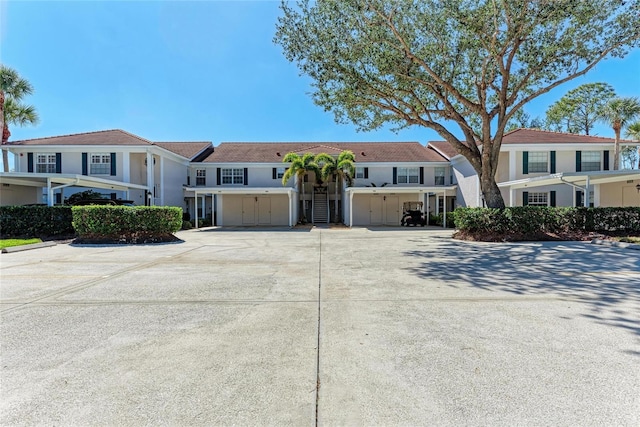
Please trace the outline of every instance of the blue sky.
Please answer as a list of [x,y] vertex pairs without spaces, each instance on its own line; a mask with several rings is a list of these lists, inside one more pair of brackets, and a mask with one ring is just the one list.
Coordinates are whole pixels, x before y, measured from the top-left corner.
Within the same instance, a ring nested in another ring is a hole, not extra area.
[[[13,128],[11,140],[120,128],[154,141],[212,141],[216,144],[225,141],[417,141],[442,140],[435,132],[422,128],[406,129],[397,134],[387,130],[364,133],[356,131],[355,125],[336,125],[331,114],[314,105],[308,95],[311,89],[309,79],[300,76],[296,67],[285,59],[280,48],[272,42],[280,1],[200,1],[196,2],[100,1],[0,1],[0,56],[2,63],[14,68],[35,86],[35,94],[25,100],[37,108],[42,120],[37,127]],[[612,59],[602,62],[590,73],[550,92],[524,108],[533,116],[543,116],[546,108],[572,88],[584,83],[602,81],[610,83],[621,96],[640,96],[640,51],[636,50],[624,60]],[[601,126],[594,130],[597,135],[612,136],[610,129]]]

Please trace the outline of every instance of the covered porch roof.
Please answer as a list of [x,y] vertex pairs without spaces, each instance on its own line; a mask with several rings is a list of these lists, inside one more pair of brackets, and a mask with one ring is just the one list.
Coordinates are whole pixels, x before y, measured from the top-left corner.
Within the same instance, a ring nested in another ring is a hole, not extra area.
[[517,180],[498,183],[498,187],[505,188],[512,190],[524,188],[531,188],[550,185],[565,184],[584,189],[592,185],[626,181],[640,179],[640,170],[620,170],[616,171],[599,171],[587,172],[559,173]]
[[54,190],[65,187],[74,186],[92,188],[108,189],[122,191],[133,189],[148,190],[147,186],[82,175],[72,174],[38,173],[6,172],[0,172],[0,184],[8,184],[35,187],[47,187]]

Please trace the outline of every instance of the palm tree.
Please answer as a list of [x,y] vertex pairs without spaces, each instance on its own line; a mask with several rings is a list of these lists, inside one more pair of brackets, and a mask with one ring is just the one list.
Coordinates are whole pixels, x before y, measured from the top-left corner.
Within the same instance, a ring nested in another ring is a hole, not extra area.
[[304,177],[308,172],[314,172],[316,179],[320,178],[320,169],[315,162],[314,155],[308,153],[301,156],[293,152],[289,152],[283,159],[283,163],[290,163],[289,167],[285,172],[282,179],[283,186],[286,186],[287,182],[294,176],[296,176],[298,180],[298,184],[301,188],[302,198],[303,201],[302,206],[302,221],[306,222],[305,202]]
[[611,100],[604,106],[600,114],[601,120],[607,123],[613,128],[615,135],[614,159],[613,170],[619,170],[620,146],[620,138],[621,130],[630,122],[640,115],[640,100],[636,97],[626,97],[622,98],[618,97]]
[[336,158],[326,153],[321,153],[315,156],[315,161],[318,165],[322,165],[321,174],[323,180],[327,181],[329,177],[333,177],[335,184],[335,196],[334,201],[335,217],[336,221],[339,221],[338,199],[338,187],[341,182],[346,182],[348,186],[352,185],[354,174],[355,176],[355,168],[354,164],[355,160],[355,156],[353,152],[349,150],[344,150]]
[[[33,93],[33,88],[29,82],[25,79],[21,78],[17,72],[10,68],[0,64],[0,128],[3,132],[2,139],[2,145],[6,144],[10,135],[8,128],[8,124],[16,124],[20,126],[27,124],[35,124],[38,119],[34,107],[22,105],[19,101],[26,95]],[[8,172],[9,168],[8,161],[8,152],[2,149],[3,165],[4,171]],[[11,101],[15,101],[11,107],[6,106]],[[12,108],[9,114],[4,110]]]
[[[640,121],[636,121],[636,122],[630,124],[627,128],[626,134],[625,136],[635,141],[640,141]],[[638,151],[638,169],[640,169],[640,146],[637,147]]]

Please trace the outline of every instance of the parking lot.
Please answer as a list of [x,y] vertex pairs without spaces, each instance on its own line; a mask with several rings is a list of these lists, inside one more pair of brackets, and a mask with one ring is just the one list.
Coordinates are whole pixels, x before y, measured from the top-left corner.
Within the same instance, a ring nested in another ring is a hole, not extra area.
[[181,243],[150,245],[58,245],[54,247],[0,255],[1,339],[0,425],[431,425],[640,425],[640,251],[576,242],[492,244],[451,240],[449,230],[412,228],[297,229],[211,229],[178,232]]

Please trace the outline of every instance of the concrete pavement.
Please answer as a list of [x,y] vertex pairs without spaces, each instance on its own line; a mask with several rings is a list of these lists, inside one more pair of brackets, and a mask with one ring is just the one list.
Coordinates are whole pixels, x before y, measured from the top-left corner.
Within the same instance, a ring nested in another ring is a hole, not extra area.
[[447,230],[413,229],[192,230],[178,233],[184,243],[138,246],[80,246],[68,245],[0,255],[1,341],[0,425],[14,425],[405,425],[640,425],[640,252],[579,242],[504,244],[469,243],[450,240]]

